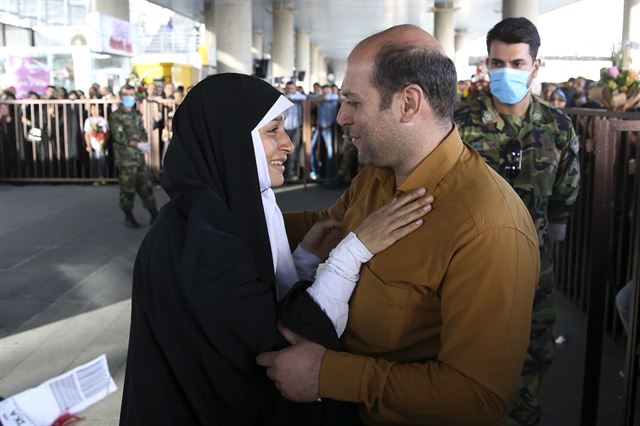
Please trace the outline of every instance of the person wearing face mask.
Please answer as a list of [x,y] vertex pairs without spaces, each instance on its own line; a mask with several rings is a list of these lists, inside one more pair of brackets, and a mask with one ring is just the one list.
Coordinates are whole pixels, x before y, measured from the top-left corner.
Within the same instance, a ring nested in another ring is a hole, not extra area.
[[140,227],[132,212],[136,192],[140,197],[144,206],[149,212],[152,224],[158,214],[153,188],[151,172],[146,164],[144,155],[150,153],[150,146],[147,140],[147,135],[143,125],[141,113],[134,108],[136,102],[135,95],[135,88],[126,84],[119,91],[121,103],[117,110],[112,113],[109,118],[109,128],[111,133],[120,189],[119,202],[125,216],[125,226],[136,229]]
[[[205,78],[190,90],[173,117],[173,139],[167,150],[161,183],[170,198],[141,244],[135,263],[132,292],[132,319],[120,421],[120,425],[327,425],[358,425],[356,406],[326,399],[306,405],[286,401],[255,360],[258,353],[287,345],[278,330],[277,322],[308,339],[339,350],[341,346],[338,339],[345,329],[348,312],[347,303],[358,279],[361,265],[422,225],[422,219],[433,199],[418,190],[408,191],[370,216],[335,247],[341,233],[338,221],[325,221],[313,227],[292,254],[283,219],[272,188],[283,185],[286,159],[295,149],[284,128],[284,112],[294,104],[269,84],[256,78],[238,74],[219,74]],[[315,274],[319,262],[326,259],[325,266]]]
[[540,420],[540,387],[542,378],[552,361],[554,349],[552,329],[555,319],[555,311],[551,297],[553,286],[553,243],[564,239],[568,219],[578,197],[580,178],[579,143],[569,118],[558,109],[548,106],[530,93],[530,87],[539,70],[541,60],[536,58],[541,39],[536,28],[527,18],[507,18],[495,25],[487,35],[488,65],[490,80],[490,94],[462,104],[454,115],[461,137],[481,154],[489,165],[511,184],[526,205],[537,227],[541,262],[540,276],[533,305],[530,341],[518,391],[509,409],[510,423],[526,425],[538,424]]

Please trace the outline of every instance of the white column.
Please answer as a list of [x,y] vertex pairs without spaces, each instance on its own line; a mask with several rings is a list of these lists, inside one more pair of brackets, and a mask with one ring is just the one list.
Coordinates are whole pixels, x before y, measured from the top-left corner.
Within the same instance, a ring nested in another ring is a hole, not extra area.
[[263,29],[259,28],[254,28],[252,34],[252,55],[254,59],[262,59],[264,52],[264,33]]
[[455,52],[455,41],[454,18],[454,8],[452,3],[436,3],[433,9],[434,13],[434,35],[438,40],[442,46],[445,53],[449,58],[454,58]]
[[637,61],[640,57],[640,48],[636,47],[633,51],[629,46],[630,42],[636,43],[640,43],[640,14],[640,0],[624,0],[622,39],[623,67],[627,68],[632,67],[637,69],[638,65]]
[[216,56],[216,45],[215,22],[215,9],[213,3],[209,3],[204,6],[205,41],[204,39],[204,44],[207,50],[208,61],[208,65],[215,67],[217,59]]
[[468,32],[465,30],[456,30],[454,39],[455,51],[455,63],[461,63],[468,64],[468,55],[464,54],[464,50],[468,36]]
[[407,6],[407,18],[406,23],[420,26],[425,28],[427,21],[427,16],[428,14],[427,9],[427,5],[422,1],[416,1],[410,2]]
[[318,65],[318,80],[321,85],[327,84],[327,65],[326,56],[322,53],[319,54]]
[[94,10],[102,14],[109,15],[116,18],[126,21],[130,21],[130,15],[129,0],[121,0],[117,1],[109,0],[94,0]]
[[295,66],[294,59],[295,46],[294,43],[294,11],[291,7],[278,2],[273,9],[273,43],[272,47],[273,77],[290,77]]
[[502,0],[502,19],[512,17],[522,17],[526,18],[536,25],[537,23],[539,12],[539,0]]
[[251,0],[216,0],[214,17],[217,48],[217,69],[218,73],[227,72],[233,72],[251,74],[253,70],[251,47],[252,47],[252,19]]
[[333,62],[333,72],[335,76],[335,80],[339,87],[341,86],[341,82],[343,81],[346,69],[346,59],[334,59]]
[[311,72],[309,82],[310,87],[315,83],[319,81],[319,53],[320,55],[319,44],[311,42],[310,45],[310,66]]
[[310,85],[309,83],[311,70],[310,69],[310,30],[305,28],[301,28],[296,31],[296,47],[295,68],[299,71],[305,71],[305,76],[304,81],[298,83],[303,86],[305,92],[308,92]]

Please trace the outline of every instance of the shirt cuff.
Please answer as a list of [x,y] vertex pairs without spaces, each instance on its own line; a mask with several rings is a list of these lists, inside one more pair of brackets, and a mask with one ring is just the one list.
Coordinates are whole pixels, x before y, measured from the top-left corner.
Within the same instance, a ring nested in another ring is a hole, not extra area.
[[315,276],[316,271],[321,261],[319,257],[307,251],[299,243],[292,255],[294,264],[300,280],[313,281]]
[[321,308],[334,325],[337,335],[341,336],[345,329],[348,317],[348,302],[357,282],[361,265],[371,259],[372,255],[360,241],[354,233],[349,233],[331,253],[324,267],[320,269],[314,282],[306,291]]

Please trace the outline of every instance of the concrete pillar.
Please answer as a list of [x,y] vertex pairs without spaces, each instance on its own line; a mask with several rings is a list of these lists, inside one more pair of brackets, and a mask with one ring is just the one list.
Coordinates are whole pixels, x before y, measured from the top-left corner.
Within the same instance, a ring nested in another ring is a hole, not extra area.
[[109,0],[94,0],[94,10],[102,14],[111,16],[119,19],[125,21],[130,21],[130,15],[129,0],[121,0],[117,1]]
[[310,69],[310,30],[305,28],[301,28],[296,31],[296,49],[295,66],[296,70],[305,72],[305,76],[304,81],[298,83],[303,86],[306,93],[309,89],[310,85],[309,83],[311,70]]
[[276,3],[273,8],[273,43],[272,47],[273,77],[290,77],[295,66],[294,59],[295,46],[294,41],[294,9],[282,3]]
[[252,43],[252,17],[251,0],[216,0],[215,5],[214,22],[217,46],[217,73],[232,72],[251,74],[253,70],[251,47]]
[[408,22],[408,2],[397,2],[394,15],[394,25],[404,24]]
[[311,43],[310,44],[310,66],[311,72],[309,82],[310,88],[314,83],[319,81],[319,58],[320,52],[318,43]]
[[326,56],[322,53],[319,54],[318,65],[318,80],[321,85],[327,84],[327,63]]
[[465,30],[456,30],[454,39],[455,53],[455,62],[458,63],[458,62],[463,63],[468,62],[468,55],[465,55],[463,50],[464,50],[468,36],[468,32]]
[[468,37],[468,30],[455,30],[455,57],[454,62],[459,80],[468,79],[475,72],[475,67],[469,65],[469,49],[467,49],[466,44]]
[[622,66],[626,68],[632,68],[637,69],[639,65],[638,61],[640,61],[640,48],[636,44],[636,49],[631,49],[630,43],[640,43],[640,0],[624,0],[623,17],[622,42],[622,52],[623,56],[622,61]]
[[455,41],[454,18],[454,8],[452,3],[437,2],[433,8],[434,14],[434,35],[441,44],[446,55],[451,58],[454,58],[455,54]]
[[406,12],[407,16],[406,23],[420,26],[424,28],[427,21],[427,7],[425,3],[420,1],[410,2],[407,6],[407,10]]
[[539,12],[539,0],[502,0],[502,19],[510,17],[524,17],[531,21],[535,26],[537,23]]
[[346,59],[334,59],[333,62],[333,72],[335,77],[335,81],[340,87],[344,77],[346,69]]
[[215,22],[215,9],[213,3],[209,3],[204,6],[204,15],[203,13],[205,28],[204,44],[207,51],[207,64],[215,68],[217,59],[216,54],[216,45]]
[[264,33],[263,29],[259,28],[254,28],[252,34],[252,55],[254,59],[262,59],[264,52]]

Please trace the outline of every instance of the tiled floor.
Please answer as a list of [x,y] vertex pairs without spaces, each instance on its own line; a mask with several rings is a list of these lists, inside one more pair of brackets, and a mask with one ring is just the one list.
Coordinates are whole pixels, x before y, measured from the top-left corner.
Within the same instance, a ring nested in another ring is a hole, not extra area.
[[[83,413],[85,425],[116,425],[118,420],[130,319],[130,290],[133,261],[146,227],[136,231],[123,227],[123,218],[118,208],[118,191],[116,186],[96,187],[76,185],[72,186],[20,186],[0,185],[0,396],[10,396],[104,353],[107,355],[111,372],[120,390]],[[556,332],[566,336],[566,342],[557,348],[556,360],[545,379],[543,406],[543,425],[558,426],[577,425],[579,419],[585,322],[582,314],[563,298],[558,297],[558,318]],[[617,372],[623,368],[623,350],[618,344],[606,340],[603,355],[599,425],[621,425],[621,401],[622,381]],[[283,210],[316,209],[330,205],[339,195],[339,191],[314,188],[304,190],[287,188],[277,196]],[[148,215],[137,203],[135,213],[142,223],[148,223]],[[156,190],[160,205],[168,200],[163,191]]]

